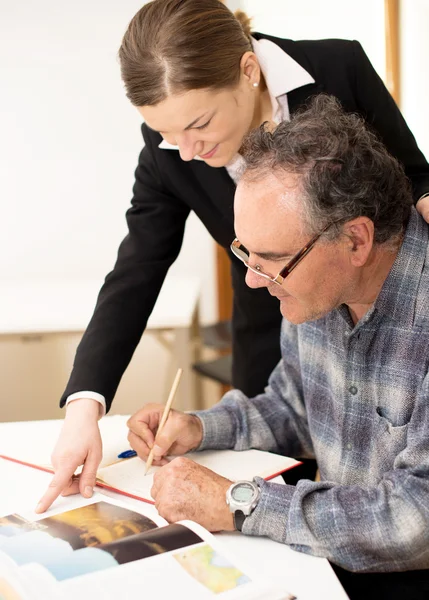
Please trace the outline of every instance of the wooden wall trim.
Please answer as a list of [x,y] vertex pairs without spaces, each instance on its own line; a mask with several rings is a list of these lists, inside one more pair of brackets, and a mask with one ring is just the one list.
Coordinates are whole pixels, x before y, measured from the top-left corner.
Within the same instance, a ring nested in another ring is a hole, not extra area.
[[385,38],[386,60],[386,84],[397,105],[400,106],[400,15],[400,0],[385,0],[384,6],[385,20]]
[[231,279],[230,262],[226,250],[218,244],[216,247],[216,266],[217,288],[217,297],[218,319],[221,321],[231,319],[232,313],[233,293]]

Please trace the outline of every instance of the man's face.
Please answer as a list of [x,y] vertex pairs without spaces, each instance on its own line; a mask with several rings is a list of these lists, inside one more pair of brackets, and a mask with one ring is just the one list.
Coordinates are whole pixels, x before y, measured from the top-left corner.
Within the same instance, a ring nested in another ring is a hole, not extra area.
[[[250,254],[249,263],[252,267],[258,265],[264,272],[274,277],[311,238],[312,234],[305,231],[300,210],[302,194],[299,183],[299,176],[283,173],[264,176],[256,181],[243,177],[238,186],[235,197],[235,232],[241,243],[246,247]],[[355,285],[355,272],[350,263],[348,256],[347,245],[342,237],[333,242],[328,242],[322,237],[284,281],[281,286],[268,280],[248,269],[245,282],[252,288],[267,287],[270,294],[278,298],[282,315],[289,321],[296,324],[320,318],[347,300],[353,293]]]

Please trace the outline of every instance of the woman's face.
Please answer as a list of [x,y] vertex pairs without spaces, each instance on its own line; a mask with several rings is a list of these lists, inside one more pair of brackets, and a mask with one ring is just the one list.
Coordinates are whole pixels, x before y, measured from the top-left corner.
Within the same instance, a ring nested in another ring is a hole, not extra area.
[[236,88],[217,91],[209,90],[193,90],[180,95],[172,95],[162,102],[154,106],[143,106],[138,109],[147,125],[152,129],[160,133],[168,143],[178,146],[182,160],[188,161],[198,157],[213,167],[222,167],[229,163],[238,151],[247,132],[259,123],[254,124],[255,109],[259,100],[260,89],[252,86],[252,79],[243,73]]

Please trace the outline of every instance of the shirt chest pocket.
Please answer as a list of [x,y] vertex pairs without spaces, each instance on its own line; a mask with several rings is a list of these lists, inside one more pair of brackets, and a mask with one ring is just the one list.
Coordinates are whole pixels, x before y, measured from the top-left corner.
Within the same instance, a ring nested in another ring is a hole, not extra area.
[[386,434],[392,437],[392,441],[396,439],[400,440],[404,434],[406,434],[408,428],[409,422],[401,424],[395,424],[391,422],[388,418],[384,416],[381,408],[377,406],[376,413],[376,421],[379,432]]
[[407,447],[409,423],[394,426],[390,421],[376,412],[374,416],[373,426],[372,447],[372,455],[375,460],[375,463],[372,468],[373,472],[379,477],[384,473],[394,468],[396,457]]
[[391,435],[399,435],[402,428],[406,427],[412,416],[416,400],[421,390],[423,379],[421,374],[406,370],[391,369],[385,368],[380,374],[378,380],[369,392],[370,392],[369,398],[375,409],[375,417],[379,422],[379,426],[383,428]]

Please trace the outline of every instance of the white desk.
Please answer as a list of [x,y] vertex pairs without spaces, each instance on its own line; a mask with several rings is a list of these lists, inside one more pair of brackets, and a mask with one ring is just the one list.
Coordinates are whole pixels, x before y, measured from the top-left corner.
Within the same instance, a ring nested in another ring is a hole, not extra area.
[[[18,282],[2,281],[0,300],[0,336],[17,336],[29,338],[46,334],[83,333],[91,318],[102,282],[91,280],[40,281]],[[198,347],[194,342],[198,339],[199,315],[199,282],[198,278],[167,276],[153,311],[148,320],[147,331],[155,335],[160,342],[171,351],[172,369],[175,372],[179,366],[183,368],[183,376],[178,390],[175,404],[177,408],[185,409],[198,408],[199,397],[198,380],[191,366],[198,358]]]
[[[237,533],[221,533],[222,543],[230,549],[232,553],[242,558],[249,567],[251,574],[263,576],[284,586],[301,600],[348,600],[346,595],[327,560],[313,557],[293,551],[288,547],[265,538],[248,537]],[[0,478],[2,489],[0,496],[0,516],[16,512],[32,510],[44,492],[51,478],[49,474],[5,460],[0,459]],[[1,423],[0,428],[0,455],[2,451],[2,441],[18,434],[19,426],[15,423]],[[104,491],[109,497],[125,502],[130,508],[139,509],[143,503],[118,494]],[[60,503],[66,510],[73,507],[73,497],[57,499],[56,507]],[[33,444],[28,428],[24,422],[21,429],[28,434],[23,436],[22,443]],[[155,508],[144,504],[145,510],[155,511]]]

